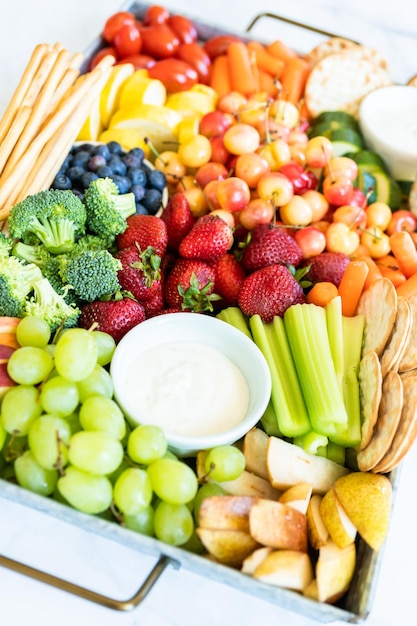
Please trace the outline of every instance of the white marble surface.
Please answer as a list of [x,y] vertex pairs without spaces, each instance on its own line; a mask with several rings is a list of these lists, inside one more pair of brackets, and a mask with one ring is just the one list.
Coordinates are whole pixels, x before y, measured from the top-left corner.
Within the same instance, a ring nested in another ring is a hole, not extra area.
[[[132,612],[120,614],[61,592],[0,567],[0,623],[5,626],[21,626],[28,624],[47,626],[185,626],[251,626],[256,623],[314,626],[315,622],[191,573],[168,568],[142,605]],[[257,12],[274,12],[378,47],[389,59],[394,79],[402,83],[417,72],[417,40],[415,30],[417,6],[408,0],[385,3],[375,0],[349,0],[348,4],[327,0],[294,0],[290,3],[267,0],[255,4],[249,1],[195,0],[169,0],[165,5],[199,17],[206,21],[239,31],[243,31]],[[0,552],[115,597],[125,598],[134,592],[153,561],[136,552],[67,526],[4,500],[0,500]],[[2,6],[0,21],[0,113],[6,105],[36,43],[61,41],[72,51],[84,50],[97,35],[106,17],[122,5],[115,0],[74,0],[58,3],[51,0],[22,0]],[[415,626],[417,622],[415,603],[415,570],[417,559],[416,523],[417,447],[413,448],[404,464],[373,607],[366,626]],[[288,30],[275,21],[262,20],[253,32],[260,38],[281,37],[303,51],[312,46],[308,34],[292,27]]]

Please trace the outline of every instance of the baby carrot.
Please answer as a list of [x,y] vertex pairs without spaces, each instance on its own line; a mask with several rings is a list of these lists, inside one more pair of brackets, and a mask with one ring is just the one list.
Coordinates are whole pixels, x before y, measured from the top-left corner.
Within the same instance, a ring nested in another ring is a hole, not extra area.
[[266,45],[266,51],[273,56],[281,60],[285,63],[294,58],[298,57],[298,54],[292,48],[288,47],[285,43],[280,40],[276,40]]
[[257,88],[256,79],[254,74],[249,51],[245,43],[239,41],[237,42],[232,42],[227,49],[227,55],[231,85],[233,91],[236,91],[245,95],[250,95],[256,92]]
[[310,304],[315,304],[319,306],[325,307],[330,301],[338,295],[338,290],[336,286],[330,282],[324,281],[315,284],[308,293],[306,297],[306,302]]
[[252,41],[247,44],[248,51],[254,55],[258,68],[269,74],[274,78],[278,78],[282,73],[285,64],[283,60],[276,57],[269,53],[266,48],[262,43],[256,41]]
[[377,264],[382,276],[389,279],[394,285],[397,289],[401,285],[406,282],[407,278],[401,270],[398,262],[392,254],[389,254],[384,256],[377,259]]
[[358,261],[362,261],[366,263],[368,267],[368,273],[364,285],[364,290],[366,290],[371,284],[377,280],[382,278],[382,275],[378,265],[370,256],[365,254],[355,255],[354,260]]
[[276,98],[278,94],[278,88],[275,81],[274,77],[269,73],[259,68],[258,67],[257,75],[258,73],[259,90],[266,93],[270,96]]
[[411,298],[417,294],[417,272],[411,276],[402,284],[397,287],[397,294],[406,298]]
[[212,87],[220,97],[232,91],[231,83],[229,73],[229,66],[226,54],[216,56],[212,61],[211,66],[210,87]]
[[286,64],[280,78],[283,98],[297,106],[304,93],[304,90],[307,79],[310,72],[310,67],[306,60],[299,57],[291,58]]
[[368,266],[364,261],[352,260],[346,267],[338,288],[338,294],[341,298],[342,304],[342,313],[344,316],[351,317],[355,315],[359,299],[363,291],[367,275],[369,271]]
[[417,272],[417,249],[412,237],[409,232],[403,230],[392,234],[389,239],[392,253],[397,261],[400,269],[407,278],[408,278]]

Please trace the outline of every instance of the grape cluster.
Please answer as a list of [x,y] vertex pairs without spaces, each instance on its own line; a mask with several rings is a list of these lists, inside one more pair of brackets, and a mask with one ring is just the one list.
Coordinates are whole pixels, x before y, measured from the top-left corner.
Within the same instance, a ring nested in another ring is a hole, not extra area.
[[165,175],[162,171],[154,169],[144,160],[144,150],[138,147],[125,152],[117,141],[100,144],[88,143],[74,144],[61,166],[51,186],[55,189],[71,189],[82,197],[85,190],[94,179],[108,177],[112,179],[122,195],[130,192],[134,194],[136,203],[136,212],[142,214],[156,214],[161,206],[163,192],[167,183]]
[[49,327],[42,319],[27,317],[21,320],[15,332],[19,346],[8,359],[8,372],[15,384],[7,390],[2,400],[0,418],[0,477],[14,481],[24,488],[59,501],[83,512],[106,517],[132,530],[155,537],[174,546],[198,545],[195,529],[198,522],[198,511],[204,497],[225,492],[216,482],[205,482],[210,475],[215,481],[233,480],[244,470],[244,456],[237,447],[220,446],[207,451],[203,469],[204,478],[200,481],[191,462],[181,460],[169,451],[165,434],[161,428],[150,425],[130,426],[113,396],[113,385],[108,369],[115,347],[114,340],[104,332],[73,328],[62,331],[52,342]]

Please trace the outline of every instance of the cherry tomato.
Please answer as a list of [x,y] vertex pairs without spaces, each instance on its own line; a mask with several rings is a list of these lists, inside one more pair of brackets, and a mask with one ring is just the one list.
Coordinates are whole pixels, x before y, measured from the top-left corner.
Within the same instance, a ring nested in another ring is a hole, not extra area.
[[156,63],[156,60],[152,57],[148,55],[140,54],[136,54],[127,56],[120,60],[116,64],[118,65],[124,63],[130,63],[134,66],[135,70],[140,69],[146,69],[150,67]]
[[103,38],[109,43],[113,43],[115,35],[122,26],[126,24],[130,24],[135,23],[136,19],[133,13],[126,11],[119,11],[110,16],[105,23],[102,33]]
[[115,35],[113,42],[118,54],[118,57],[122,59],[129,55],[139,54],[142,47],[142,38],[138,26],[134,23],[129,23],[122,26]]
[[211,38],[207,40],[204,44],[204,49],[209,56],[211,60],[220,55],[225,54],[231,42],[242,41],[238,36],[230,34],[226,34],[224,35],[218,35]]
[[190,64],[198,73],[200,83],[207,84],[209,79],[211,62],[209,57],[203,48],[196,41],[191,43],[184,43],[179,46],[175,55],[178,58]]
[[140,27],[140,31],[142,39],[142,52],[158,59],[162,59],[173,56],[176,52],[180,44],[180,41],[176,34],[165,24]]
[[153,66],[148,69],[148,73],[151,78],[159,79],[165,86],[168,92],[176,92],[190,89],[192,86],[198,83],[198,75],[195,69],[189,64],[179,59],[173,58],[168,58],[159,61]]
[[161,24],[165,23],[168,19],[170,14],[168,10],[164,7],[159,5],[151,5],[146,11],[143,18],[143,25],[150,25]]
[[114,47],[110,46],[106,46],[98,51],[92,58],[89,65],[89,69],[92,70],[105,56],[110,55],[114,57],[116,59],[118,58],[116,49]]
[[197,31],[195,26],[192,21],[185,17],[181,15],[171,15],[168,19],[168,24],[171,29],[175,32],[179,39],[181,43],[194,43],[197,39]]

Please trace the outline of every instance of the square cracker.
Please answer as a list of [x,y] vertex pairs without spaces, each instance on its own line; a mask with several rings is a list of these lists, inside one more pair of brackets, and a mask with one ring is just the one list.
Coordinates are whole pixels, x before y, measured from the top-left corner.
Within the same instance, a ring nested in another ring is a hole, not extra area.
[[393,330],[397,313],[397,292],[392,282],[387,278],[383,278],[372,283],[362,294],[359,301],[357,309],[357,314],[363,314],[365,319],[362,354],[372,350],[380,356]]
[[393,329],[386,345],[380,357],[381,363],[382,377],[385,378],[389,371],[393,370],[397,371],[403,355],[407,348],[411,333],[412,321],[412,308],[409,302],[406,298],[399,296],[397,300],[397,312]]
[[361,442],[357,450],[361,450],[368,445],[372,437],[374,428],[377,421],[379,407],[381,399],[382,375],[380,362],[378,356],[375,351],[368,351],[362,358],[359,365],[358,373],[361,414]]

